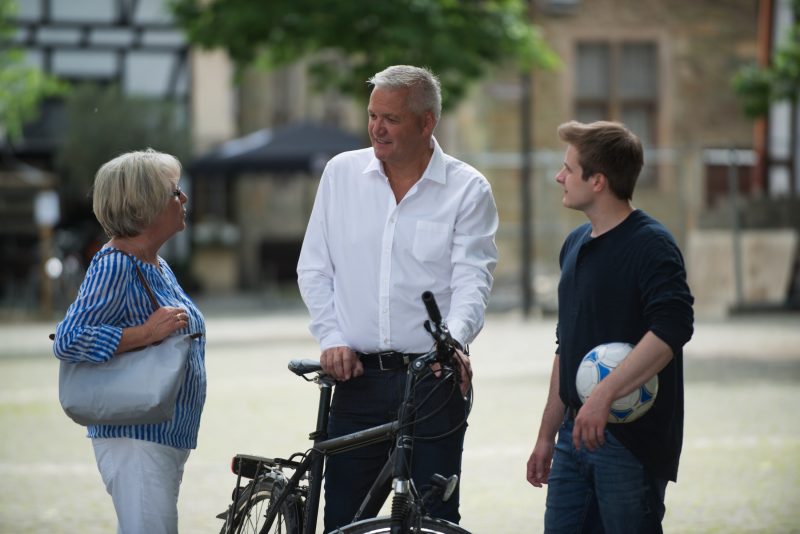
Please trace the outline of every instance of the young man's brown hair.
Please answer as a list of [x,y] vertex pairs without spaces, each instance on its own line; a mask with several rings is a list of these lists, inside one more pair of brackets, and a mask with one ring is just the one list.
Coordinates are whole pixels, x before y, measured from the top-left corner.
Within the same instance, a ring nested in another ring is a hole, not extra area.
[[618,199],[631,200],[636,182],[643,165],[643,151],[640,139],[623,125],[615,122],[601,121],[586,124],[575,121],[570,121],[559,126],[558,133],[561,140],[575,147],[579,156],[578,160],[583,170],[582,178],[586,180],[594,174],[601,173],[606,176],[611,190]]

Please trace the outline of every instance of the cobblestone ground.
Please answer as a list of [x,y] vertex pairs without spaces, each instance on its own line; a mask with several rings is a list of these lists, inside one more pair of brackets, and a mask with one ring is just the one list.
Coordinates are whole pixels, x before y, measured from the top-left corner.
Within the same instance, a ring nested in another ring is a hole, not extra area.
[[[679,533],[800,532],[800,430],[795,412],[800,400],[800,323],[797,315],[763,317],[697,324],[697,334],[686,350],[686,431],[679,483],[668,487],[665,531]],[[198,449],[192,453],[186,468],[179,505],[182,533],[217,533],[220,522],[213,517],[226,506],[234,480],[228,469],[231,453],[240,452],[279,456],[305,448],[315,412],[317,390],[286,371],[286,361],[298,357],[317,357],[316,347],[305,329],[305,316],[293,313],[287,316],[275,314],[241,317],[211,316],[208,321],[207,361],[209,388]],[[114,533],[115,521],[112,505],[102,486],[84,430],[70,422],[57,406],[57,362],[49,355],[48,324],[2,324],[0,334],[0,533]],[[462,525],[476,533],[541,532],[545,492],[527,485],[523,469],[534,440],[546,393],[552,359],[554,319],[523,320],[513,315],[493,315],[473,348],[476,396],[465,448],[462,493]]]

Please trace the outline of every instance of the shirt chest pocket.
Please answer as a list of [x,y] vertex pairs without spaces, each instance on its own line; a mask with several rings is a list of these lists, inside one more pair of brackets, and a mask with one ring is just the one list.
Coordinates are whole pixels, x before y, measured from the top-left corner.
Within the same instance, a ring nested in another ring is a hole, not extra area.
[[420,261],[432,261],[441,258],[450,249],[451,235],[449,224],[420,220],[416,224],[412,251],[415,258]]

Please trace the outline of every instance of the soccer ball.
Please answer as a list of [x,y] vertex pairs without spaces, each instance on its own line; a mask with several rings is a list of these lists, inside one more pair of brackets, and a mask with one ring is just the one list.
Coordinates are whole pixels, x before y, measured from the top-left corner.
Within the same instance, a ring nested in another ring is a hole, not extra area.
[[[585,355],[577,371],[576,382],[577,391],[582,402],[585,402],[596,385],[617,367],[633,349],[632,344],[615,342],[600,345],[594,348]],[[655,375],[643,385],[629,394],[614,401],[611,406],[608,422],[615,423],[625,423],[633,421],[641,417],[651,408],[658,391],[658,376]]]

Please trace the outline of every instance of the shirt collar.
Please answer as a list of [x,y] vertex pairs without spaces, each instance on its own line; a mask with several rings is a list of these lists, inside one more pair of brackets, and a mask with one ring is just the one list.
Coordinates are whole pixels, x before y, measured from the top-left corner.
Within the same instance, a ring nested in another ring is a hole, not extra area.
[[446,184],[446,170],[444,154],[436,139],[432,135],[431,142],[433,153],[431,159],[425,171],[422,176],[422,179],[429,179],[442,184]]
[[[431,145],[433,149],[433,153],[427,167],[420,179],[429,179],[442,184],[446,184],[446,179],[444,154],[436,139],[433,135],[431,138]],[[384,177],[386,177],[382,164],[375,156],[373,151],[372,156],[362,172],[365,174],[375,172]]]

